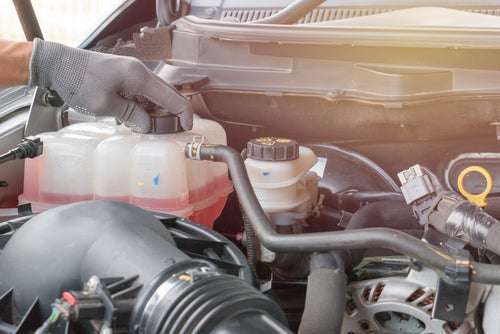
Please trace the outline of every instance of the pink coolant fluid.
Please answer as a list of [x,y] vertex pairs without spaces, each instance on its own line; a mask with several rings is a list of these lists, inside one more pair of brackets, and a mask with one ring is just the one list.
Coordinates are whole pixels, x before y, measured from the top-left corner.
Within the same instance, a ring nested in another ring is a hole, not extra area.
[[27,159],[24,161],[25,165],[24,174],[24,191],[22,195],[20,195],[20,202],[35,202],[39,201],[39,170],[40,166],[39,161],[41,160],[41,156],[33,159]]
[[205,226],[211,229],[213,228],[215,220],[219,217],[223,210],[227,201],[227,197],[220,197],[216,202],[204,209],[198,210],[193,212],[188,218],[192,221]]
[[184,148],[187,142],[198,136],[206,137],[206,143],[226,144],[225,130],[216,122],[195,117],[194,124],[196,131],[164,135],[148,135],[136,134],[119,126],[100,123],[75,124],[56,132],[41,134],[44,145],[44,154],[36,159],[26,160],[24,176],[24,192],[19,198],[20,203],[32,203],[34,210],[38,212],[63,204],[86,200],[110,200],[130,203],[151,211],[182,216],[211,228],[223,210],[228,196],[233,190],[225,166],[219,163],[205,162],[187,160],[184,155]]
[[213,195],[199,205],[193,207],[197,208],[189,218],[193,221],[206,226],[212,228],[215,221],[221,214],[226,204],[228,195],[232,192],[233,188],[226,172],[226,174],[218,176],[211,181],[207,186],[207,191]]
[[42,161],[42,156],[34,159],[25,160],[24,183],[24,192],[19,197],[19,203],[31,203],[34,212],[39,212],[63,204],[93,199],[91,194],[84,195],[61,193],[55,193],[40,191],[38,179],[40,174],[40,168],[43,166]]
[[152,211],[156,212],[165,213],[176,214],[180,216],[189,216],[192,210],[189,205],[189,199],[187,195],[176,198],[166,199],[160,199],[140,197],[131,197],[129,202],[142,208]]
[[[32,209],[36,211],[34,212],[43,211],[40,209],[37,210],[38,206],[38,203],[43,204],[40,195],[40,188],[42,169],[44,166],[44,159],[46,155],[46,149],[44,148],[44,151],[41,156],[39,156],[33,159],[28,159],[24,160],[24,176],[23,193],[19,197],[19,203],[32,203]],[[55,136],[56,133],[43,133],[38,135],[44,144],[44,147],[49,144],[51,139]]]

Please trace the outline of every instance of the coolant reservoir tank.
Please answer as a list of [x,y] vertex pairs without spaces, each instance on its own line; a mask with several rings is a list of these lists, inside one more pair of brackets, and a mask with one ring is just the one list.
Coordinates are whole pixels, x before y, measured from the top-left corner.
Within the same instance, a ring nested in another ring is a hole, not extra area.
[[291,211],[299,209],[310,205],[313,200],[312,195],[307,186],[305,177],[308,172],[317,162],[317,157],[311,149],[299,145],[296,141],[282,138],[266,137],[251,140],[247,146],[247,157],[245,164],[252,185],[259,201],[264,210],[269,213]]
[[192,220],[210,227],[221,212],[232,189],[225,166],[213,162],[187,160],[184,154],[184,147],[198,136],[208,143],[226,145],[226,137],[224,129],[214,121],[195,117],[193,131],[182,131],[177,117],[160,116],[154,118],[153,133],[145,134],[134,133],[125,127],[110,123],[97,122],[78,123],[57,131],[40,135],[44,145],[44,153],[35,159],[29,160],[25,167],[24,193],[19,197],[20,203],[32,203],[33,210],[37,212],[62,204],[91,199],[121,201],[131,203],[148,210],[188,217]]
[[[208,143],[219,145],[227,145],[227,137],[224,128],[218,123],[212,120],[204,119],[195,114],[194,119],[192,132],[201,133]],[[214,175],[210,188],[215,189],[220,189],[223,191],[228,191],[226,189],[228,185],[226,181],[228,178],[228,169],[226,164],[222,162],[216,162],[209,165],[210,172]]]

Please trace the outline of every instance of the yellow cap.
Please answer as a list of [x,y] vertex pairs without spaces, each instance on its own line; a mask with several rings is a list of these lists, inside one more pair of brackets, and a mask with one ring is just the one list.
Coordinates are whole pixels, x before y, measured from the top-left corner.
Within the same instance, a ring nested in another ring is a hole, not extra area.
[[[461,171],[461,173],[459,174],[457,182],[459,191],[466,199],[480,207],[484,207],[487,205],[486,198],[492,190],[493,184],[493,180],[492,176],[488,170],[483,167],[479,166],[469,166]],[[464,186],[464,180],[465,176],[472,172],[476,172],[480,174],[484,177],[486,181],[486,185],[484,190],[479,194],[473,194],[467,191]]]

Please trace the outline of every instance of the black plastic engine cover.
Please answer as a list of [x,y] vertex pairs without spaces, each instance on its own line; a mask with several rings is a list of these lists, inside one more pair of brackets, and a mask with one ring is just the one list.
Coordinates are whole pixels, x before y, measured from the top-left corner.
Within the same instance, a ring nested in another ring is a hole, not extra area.
[[13,288],[16,305],[20,313],[25,313],[38,296],[42,312],[47,317],[50,313],[50,304],[65,290],[78,290],[93,274],[102,277],[125,277],[139,275],[138,284],[147,284],[167,266],[190,258],[177,248],[173,238],[167,229],[151,214],[139,208],[123,203],[99,201],[91,201],[62,206],[42,213],[34,217],[15,233],[2,252],[0,258],[0,295]]

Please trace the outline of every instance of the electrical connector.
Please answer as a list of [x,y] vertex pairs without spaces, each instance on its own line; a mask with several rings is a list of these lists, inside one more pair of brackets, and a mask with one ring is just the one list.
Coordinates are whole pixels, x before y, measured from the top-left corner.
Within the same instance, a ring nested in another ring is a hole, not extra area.
[[401,190],[407,204],[412,204],[429,196],[434,195],[436,191],[429,176],[426,174],[424,174],[420,165],[414,165],[408,169],[398,173],[398,177],[401,183]]
[[35,158],[43,153],[43,142],[37,137],[26,137],[14,148],[10,150],[4,154],[0,155],[0,164],[8,161],[13,160],[31,158]]
[[436,204],[438,188],[433,182],[430,176],[424,172],[423,167],[417,164],[397,174],[401,184],[401,191],[407,204],[412,206],[414,212],[419,221],[420,224],[425,225],[428,223],[428,216],[435,206]]

